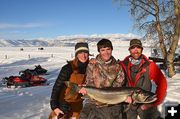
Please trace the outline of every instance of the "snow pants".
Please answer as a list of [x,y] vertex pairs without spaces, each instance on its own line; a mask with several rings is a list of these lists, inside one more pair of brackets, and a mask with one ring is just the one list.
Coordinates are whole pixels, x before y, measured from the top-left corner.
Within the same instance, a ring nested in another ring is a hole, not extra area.
[[95,105],[91,103],[86,103],[83,108],[80,114],[80,119],[125,119],[127,118],[122,116],[124,116],[122,112],[123,112],[123,106],[121,105],[106,106],[98,107]]
[[126,116],[127,114],[127,119],[137,119],[138,114],[139,115],[140,119],[162,119],[160,115],[160,113],[157,108],[158,107],[153,107],[146,110],[141,110],[141,108],[139,107],[135,108],[137,109],[131,108],[128,110],[127,109]]

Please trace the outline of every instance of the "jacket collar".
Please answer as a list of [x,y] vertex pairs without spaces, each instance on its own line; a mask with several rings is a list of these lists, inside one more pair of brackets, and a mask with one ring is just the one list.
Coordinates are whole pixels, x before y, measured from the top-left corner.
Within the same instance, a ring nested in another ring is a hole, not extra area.
[[100,55],[97,55],[96,57],[97,61],[101,64],[110,65],[108,64],[113,64],[117,61],[116,60],[112,55],[110,59],[110,60],[105,62],[105,60],[104,62]]

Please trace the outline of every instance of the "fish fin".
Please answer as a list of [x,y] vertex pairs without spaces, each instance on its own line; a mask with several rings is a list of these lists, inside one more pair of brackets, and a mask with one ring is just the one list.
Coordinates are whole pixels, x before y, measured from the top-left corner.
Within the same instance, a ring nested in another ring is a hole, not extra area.
[[70,81],[64,81],[64,83],[68,88],[71,84],[70,83]]
[[104,107],[109,105],[104,103],[103,103],[95,101],[96,107],[99,108]]
[[91,99],[90,96],[86,95],[84,95],[80,98],[84,99],[88,99],[86,98]]
[[132,104],[128,103],[130,104],[128,104],[126,109],[124,109],[124,113],[126,113],[130,108]]
[[71,81],[64,81],[64,83],[67,87],[71,87],[72,90],[71,91],[72,94],[79,91],[80,88],[79,88],[78,84],[70,82]]
[[69,81],[64,81],[64,83],[66,86],[67,87],[71,88],[70,89],[68,93],[67,92],[66,97],[71,97],[75,95],[79,90],[79,88],[77,84],[75,83],[73,83]]

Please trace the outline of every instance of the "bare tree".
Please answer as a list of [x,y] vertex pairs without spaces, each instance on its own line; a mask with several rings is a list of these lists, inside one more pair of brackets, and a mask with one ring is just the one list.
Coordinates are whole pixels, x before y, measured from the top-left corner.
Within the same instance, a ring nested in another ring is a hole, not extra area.
[[158,39],[159,45],[161,49],[163,57],[167,66],[168,71],[168,75],[171,77],[175,75],[174,66],[174,55],[178,45],[180,34],[180,0],[113,0],[121,3],[121,5],[125,3],[130,6],[130,12],[133,17],[135,20],[135,26],[140,30],[144,30],[146,34],[147,35],[151,37],[153,39]]

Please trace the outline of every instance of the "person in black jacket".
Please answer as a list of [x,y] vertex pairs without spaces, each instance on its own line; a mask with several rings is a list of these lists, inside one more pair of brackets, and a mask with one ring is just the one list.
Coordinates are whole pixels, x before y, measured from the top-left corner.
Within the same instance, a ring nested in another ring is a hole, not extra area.
[[82,102],[83,100],[81,98],[82,95],[77,92],[71,96],[69,95],[72,88],[70,86],[66,85],[65,81],[69,81],[73,83],[75,83],[79,85],[83,84],[85,80],[85,76],[86,68],[88,64],[89,58],[89,51],[88,44],[85,42],[78,42],[75,46],[75,57],[72,61],[68,61],[66,65],[63,66],[55,83],[52,90],[50,102],[51,109],[53,110],[49,118],[50,119],[54,118],[53,117],[53,116],[57,116],[58,118],[63,117],[61,118],[68,119],[74,117],[77,119],[79,118],[79,115],[82,108]]

